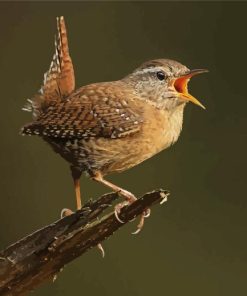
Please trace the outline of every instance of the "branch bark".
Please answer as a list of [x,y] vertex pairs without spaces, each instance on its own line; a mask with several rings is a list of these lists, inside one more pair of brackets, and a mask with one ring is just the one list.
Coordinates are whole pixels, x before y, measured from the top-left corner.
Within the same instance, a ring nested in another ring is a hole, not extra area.
[[25,295],[39,285],[44,282],[55,277],[62,269],[65,265],[106,239],[121,227],[138,216],[146,209],[159,202],[166,201],[169,193],[163,190],[158,190],[146,194],[130,205],[123,208],[119,217],[125,223],[120,223],[116,218],[113,212],[106,214],[100,218],[100,215],[118,198],[118,194],[114,193],[105,194],[95,201],[90,200],[82,209],[47,226],[27,236],[8,247],[0,253],[0,295]]

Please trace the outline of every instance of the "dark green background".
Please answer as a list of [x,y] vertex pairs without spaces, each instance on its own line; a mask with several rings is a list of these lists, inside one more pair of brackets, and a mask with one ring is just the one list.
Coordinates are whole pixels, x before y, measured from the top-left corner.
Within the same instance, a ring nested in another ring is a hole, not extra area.
[[[114,175],[108,178],[138,195],[155,188],[163,187],[173,192],[169,201],[162,207],[155,207],[140,236],[131,236],[130,232],[135,229],[135,222],[127,226],[104,244],[106,256],[103,260],[97,250],[92,250],[65,268],[54,284],[45,284],[32,295],[100,295],[104,296],[141,295],[186,295],[191,296],[246,295],[247,263],[246,213],[247,209],[246,186],[246,127],[247,89],[246,74],[247,64],[246,25],[247,3],[160,3],[93,3],[0,3],[0,85],[1,89],[0,120],[1,151],[0,156],[1,172],[0,245],[1,249],[24,235],[57,219],[62,207],[75,207],[74,193],[68,165],[50,150],[48,146],[37,137],[22,137],[18,135],[19,128],[31,119],[31,115],[20,110],[26,98],[31,97],[40,86],[43,74],[48,68],[53,52],[53,41],[56,30],[55,16],[65,15],[69,35],[70,49],[75,68],[77,86],[99,81],[106,81],[121,78],[145,60],[166,57],[176,59],[191,68],[208,68],[210,73],[193,79],[190,85],[191,92],[207,106],[206,112],[192,104],[186,108],[183,132],[177,144],[135,168],[119,175]],[[81,183],[83,194],[87,198],[96,196],[107,191],[102,186],[82,177]]]

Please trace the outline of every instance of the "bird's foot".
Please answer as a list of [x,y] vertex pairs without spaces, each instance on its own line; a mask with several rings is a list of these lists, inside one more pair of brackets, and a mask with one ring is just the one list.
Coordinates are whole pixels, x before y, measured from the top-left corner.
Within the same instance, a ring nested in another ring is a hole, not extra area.
[[[137,200],[137,198],[131,193],[125,190],[119,190],[118,193],[125,198],[125,201],[116,205],[115,208],[115,216],[117,220],[121,223],[125,223],[119,216],[120,213],[122,208],[126,206],[131,204]],[[138,234],[142,229],[144,225],[144,219],[150,216],[151,211],[150,209],[146,209],[141,215],[141,218],[139,223],[137,226],[137,230],[131,234]]]
[[116,218],[120,223],[124,223],[125,222],[121,219],[120,219],[119,215],[121,211],[121,209],[125,207],[126,206],[132,204],[128,201],[123,201],[125,202],[122,202],[118,204],[115,206],[115,210],[114,213]]
[[62,210],[60,215],[61,219],[74,213],[73,211],[67,208],[66,208],[62,209]]
[[127,190],[122,189],[118,191],[118,194],[125,198],[125,201],[124,201],[120,203],[115,206],[115,216],[116,218],[120,223],[124,223],[124,221],[119,218],[119,214],[120,214],[122,208],[126,206],[131,204],[137,200],[137,199],[132,193],[127,191]]
[[151,209],[147,208],[149,209],[147,209],[141,214],[141,218],[139,224],[137,226],[137,230],[131,233],[133,234],[134,234],[134,235],[139,233],[142,229],[144,225],[144,219],[149,217],[151,213]]
[[[73,211],[67,208],[63,208],[65,209],[62,209],[60,216],[61,216],[61,219],[74,213]],[[102,244],[98,243],[97,246],[97,247],[101,253],[103,259],[105,256],[105,252],[103,247]]]

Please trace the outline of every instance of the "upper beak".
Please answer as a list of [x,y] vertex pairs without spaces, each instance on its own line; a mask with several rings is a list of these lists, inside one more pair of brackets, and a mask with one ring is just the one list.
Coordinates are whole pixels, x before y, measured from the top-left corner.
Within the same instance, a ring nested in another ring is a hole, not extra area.
[[196,69],[190,71],[184,75],[180,76],[180,77],[173,80],[173,85],[176,90],[179,94],[179,97],[184,100],[190,101],[195,104],[205,109],[205,108],[196,98],[189,94],[188,89],[188,83],[191,77],[192,77],[199,74],[208,72],[208,70],[204,69]]

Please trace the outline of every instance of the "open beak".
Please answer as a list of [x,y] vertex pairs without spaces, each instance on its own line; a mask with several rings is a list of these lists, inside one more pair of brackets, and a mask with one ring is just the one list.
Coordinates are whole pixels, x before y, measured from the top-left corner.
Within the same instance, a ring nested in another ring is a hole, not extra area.
[[191,77],[203,73],[204,73],[209,71],[205,69],[194,69],[196,70],[192,70],[186,74],[177,78],[173,80],[173,85],[175,89],[179,94],[180,98],[184,100],[189,101],[205,109],[205,108],[196,98],[189,94],[188,89],[188,83]]

